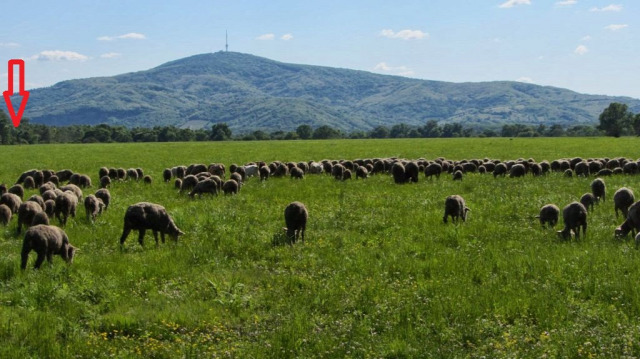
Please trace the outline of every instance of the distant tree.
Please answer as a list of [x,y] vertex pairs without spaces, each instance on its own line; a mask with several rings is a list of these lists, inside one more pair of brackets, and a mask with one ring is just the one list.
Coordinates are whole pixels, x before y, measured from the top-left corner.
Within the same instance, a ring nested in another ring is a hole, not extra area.
[[634,132],[636,136],[640,136],[640,113],[636,114],[633,120],[633,124]]
[[7,114],[2,110],[0,110],[0,143],[3,144],[10,144],[12,143],[11,139],[11,135],[12,125]]
[[210,139],[214,141],[222,141],[231,139],[232,135],[232,132],[226,123],[222,122],[220,123],[216,123],[216,124],[212,126],[212,129],[210,135]]
[[166,127],[161,127],[158,132],[158,141],[161,142],[175,142],[177,139],[177,131],[176,127],[172,126],[164,126]]
[[485,129],[481,134],[482,137],[497,137],[498,135],[495,130],[489,129]]
[[324,139],[339,138],[341,137],[341,133],[337,130],[329,126],[325,125],[324,125],[315,129],[313,133],[313,138],[316,139]]
[[613,102],[600,114],[598,129],[604,131],[607,136],[611,136],[618,137],[629,132],[632,125],[632,114],[628,112],[628,108],[626,104],[618,103]]
[[560,124],[552,124],[546,133],[546,136],[553,137],[561,137],[566,135],[565,131]]
[[454,137],[461,137],[462,135],[462,125],[459,123],[448,123],[443,126],[442,131],[441,137],[447,138]]
[[370,135],[371,138],[388,138],[390,133],[389,129],[386,127],[381,125],[373,129]]
[[275,131],[271,133],[270,132],[270,136],[271,140],[280,140],[284,139],[285,135],[285,132],[283,131]]
[[287,132],[284,139],[287,140],[294,140],[299,138],[297,132],[291,131],[289,132]]
[[132,142],[133,140],[130,130],[123,126],[117,126],[119,127],[114,127],[112,128],[111,139],[116,142],[123,143],[128,142]]
[[423,137],[432,138],[434,138],[441,137],[442,133],[442,129],[441,128],[436,120],[430,120],[421,128]]
[[309,139],[311,138],[313,134],[313,130],[311,126],[306,124],[305,124],[298,126],[296,130],[297,136],[301,139]]
[[408,134],[411,129],[407,124],[403,123],[398,123],[400,124],[395,124],[391,129],[389,135],[389,137],[394,138],[404,138],[408,137]]
[[363,131],[354,131],[349,134],[349,138],[352,139],[362,139],[367,138],[367,134]]
[[253,132],[253,136],[257,139],[255,140],[269,140],[269,135],[263,131],[259,130],[257,130]]

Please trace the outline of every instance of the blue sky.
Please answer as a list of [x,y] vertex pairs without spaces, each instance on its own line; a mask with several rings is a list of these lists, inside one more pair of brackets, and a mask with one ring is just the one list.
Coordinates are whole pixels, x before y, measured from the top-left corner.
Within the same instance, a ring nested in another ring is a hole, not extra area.
[[229,49],[286,62],[346,68],[425,79],[458,82],[513,80],[566,88],[583,93],[630,96],[640,99],[640,1],[536,0],[429,0],[396,2],[372,0],[344,1],[265,1],[243,0],[221,1],[175,1],[121,0],[35,1],[26,0],[4,6],[0,14],[0,89],[6,89],[8,59],[25,59],[27,88],[49,86],[62,80],[111,75],[148,69],[178,58],[224,49],[225,30],[229,31]]

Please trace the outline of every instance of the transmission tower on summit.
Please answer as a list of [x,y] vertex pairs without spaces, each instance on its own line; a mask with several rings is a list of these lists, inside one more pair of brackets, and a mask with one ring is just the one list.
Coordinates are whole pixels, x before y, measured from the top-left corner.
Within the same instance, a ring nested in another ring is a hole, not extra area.
[[228,52],[228,34],[226,29],[225,32],[225,52]]

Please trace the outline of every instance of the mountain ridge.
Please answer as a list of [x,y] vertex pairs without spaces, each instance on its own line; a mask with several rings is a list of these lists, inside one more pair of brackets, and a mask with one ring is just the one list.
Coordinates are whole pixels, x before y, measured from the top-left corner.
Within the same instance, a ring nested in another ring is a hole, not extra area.
[[255,131],[292,130],[303,123],[316,127],[326,125],[346,131],[369,130],[379,125],[391,126],[397,123],[420,125],[431,119],[441,123],[460,122],[470,128],[488,128],[515,123],[571,126],[597,123],[598,115],[612,102],[624,102],[632,112],[640,112],[640,100],[627,97],[582,94],[562,88],[507,81],[453,83],[370,73],[366,71],[298,64],[289,64],[252,55],[233,52],[219,52],[210,54],[200,54],[168,62],[147,70],[122,74],[110,77],[97,77],[64,81],[50,87],[32,90],[25,115],[33,122],[52,125],[91,124],[105,123],[130,127],[146,127],[170,125],[195,128],[208,127],[217,122],[226,122],[235,133]]

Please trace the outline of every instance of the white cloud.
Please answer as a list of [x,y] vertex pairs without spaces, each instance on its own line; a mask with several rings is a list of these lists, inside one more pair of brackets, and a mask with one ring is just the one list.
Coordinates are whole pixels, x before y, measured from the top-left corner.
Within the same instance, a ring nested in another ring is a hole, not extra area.
[[385,62],[379,62],[374,68],[374,70],[385,72],[387,72],[398,75],[403,76],[409,76],[414,75],[414,71],[405,66],[398,66],[396,67],[390,66]]
[[258,40],[273,40],[275,37],[276,36],[272,33],[269,33],[261,35],[256,38]]
[[596,7],[591,8],[589,11],[594,12],[618,12],[622,10],[623,8],[623,6],[618,4],[612,4],[605,7],[600,8]]
[[580,40],[585,41],[589,41],[593,38],[589,35],[587,35],[581,38],[583,39]]
[[98,41],[113,41],[119,39],[130,39],[141,40],[146,39],[145,35],[140,33],[136,33],[132,32],[133,33],[129,33],[117,36],[102,36],[97,38]]
[[13,42],[9,42],[7,43],[0,43],[0,47],[4,47],[11,48],[19,47],[20,45],[20,44]]
[[282,41],[283,40],[287,41],[293,39],[293,35],[289,33],[286,34],[281,37]]
[[578,55],[582,55],[586,54],[589,50],[588,49],[585,45],[579,45],[574,51],[574,53]]
[[517,5],[529,5],[531,4],[531,0],[508,0],[500,5],[499,4],[499,8],[509,8],[513,7]]
[[577,4],[578,1],[576,0],[561,0],[563,1],[558,1],[554,4],[557,6],[569,6]]
[[521,77],[515,80],[518,82],[529,83],[533,83],[533,79],[529,77]]
[[615,31],[623,29],[628,27],[630,25],[624,24],[612,24],[607,26],[604,28],[611,31]]
[[428,38],[429,34],[424,32],[420,30],[411,30],[407,29],[396,32],[390,29],[384,29],[380,31],[380,35],[389,38],[397,38],[405,40],[418,39]]
[[100,57],[103,58],[110,59],[114,58],[118,58],[122,56],[122,54],[114,52],[110,52],[110,53],[101,54]]
[[41,61],[85,61],[90,58],[77,52],[70,51],[52,50],[46,50],[48,51],[43,51],[38,54],[31,57],[31,59]]

